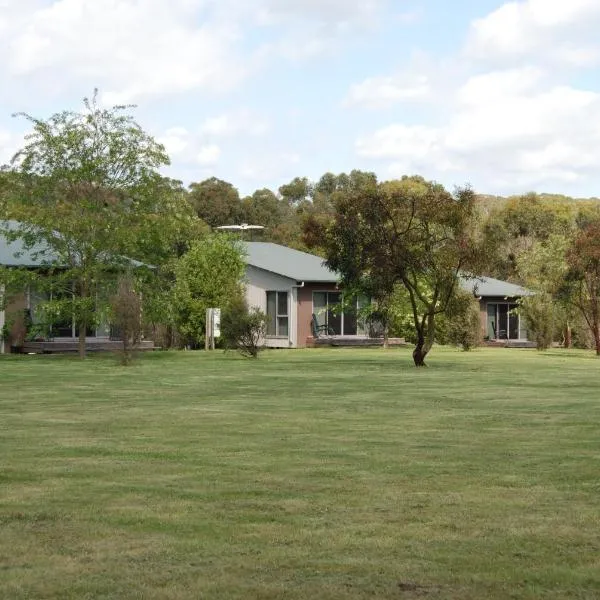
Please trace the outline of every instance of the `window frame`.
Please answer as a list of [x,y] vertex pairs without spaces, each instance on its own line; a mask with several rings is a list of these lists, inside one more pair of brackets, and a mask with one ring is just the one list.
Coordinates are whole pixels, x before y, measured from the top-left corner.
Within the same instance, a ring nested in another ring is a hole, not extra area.
[[[271,339],[289,339],[290,335],[290,306],[289,304],[290,294],[288,290],[266,290],[265,294],[266,298],[266,303],[267,329],[266,338]],[[274,316],[269,314],[269,294],[275,294],[275,314]],[[280,298],[284,294],[286,298],[285,304],[286,310],[285,314],[279,312],[280,308]],[[286,319],[286,325],[287,333],[280,333],[280,319]],[[275,325],[275,333],[269,333],[269,327],[271,324],[271,317],[273,316]]]

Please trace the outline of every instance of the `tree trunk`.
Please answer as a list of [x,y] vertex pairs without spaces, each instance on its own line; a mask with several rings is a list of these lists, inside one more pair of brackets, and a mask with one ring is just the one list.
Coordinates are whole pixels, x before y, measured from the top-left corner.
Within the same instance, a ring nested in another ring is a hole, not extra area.
[[593,327],[593,331],[595,343],[596,353],[597,356],[600,356],[600,325],[598,322],[594,322]]
[[572,330],[570,324],[567,323],[564,333],[564,347],[568,349],[572,348]]
[[86,319],[82,319],[79,323],[79,329],[78,348],[79,356],[82,360],[86,358],[86,338],[87,324]]
[[87,309],[85,302],[88,297],[88,288],[87,283],[83,277],[80,281],[80,298],[81,304],[80,311],[78,318],[79,323],[78,350],[80,359],[86,359],[86,338],[88,319]]
[[387,321],[384,326],[383,339],[383,348],[388,350],[389,346],[389,327]]
[[418,340],[415,348],[413,351],[413,360],[416,367],[423,367],[427,366],[425,362],[425,359],[428,353],[428,352],[425,348],[425,344],[423,339]]
[[123,333],[123,357],[122,361],[123,365],[128,366],[131,362],[131,351],[130,338],[129,331],[125,327]]

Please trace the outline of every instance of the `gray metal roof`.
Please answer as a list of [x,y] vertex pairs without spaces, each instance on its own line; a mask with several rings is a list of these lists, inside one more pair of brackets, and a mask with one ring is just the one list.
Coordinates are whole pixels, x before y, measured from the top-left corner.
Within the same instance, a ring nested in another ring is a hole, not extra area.
[[462,274],[459,280],[462,288],[466,291],[472,293],[477,296],[488,297],[501,297],[512,298],[532,295],[533,292],[517,285],[492,278],[483,276],[471,277]]
[[[26,248],[22,240],[18,239],[10,242],[5,235],[5,231],[18,231],[20,222],[12,220],[0,220],[0,266],[21,267],[33,268],[51,265],[57,265],[59,259],[43,242],[35,244],[30,248]],[[123,261],[135,267],[142,267],[155,268],[155,267],[127,257],[119,257],[112,255],[115,258],[119,258]],[[105,257],[109,258],[108,252]]]
[[[322,258],[277,244],[262,242],[246,242],[247,252],[247,263],[253,267],[261,269],[298,281],[333,283],[338,282],[340,278],[336,273],[326,267]],[[477,296],[492,297],[504,297],[511,298],[532,295],[532,292],[520,286],[488,277],[473,277],[462,275],[459,280],[461,286],[464,290]]]
[[18,221],[0,221],[0,265],[4,266],[19,267],[38,267],[46,265],[57,259],[49,253],[44,251],[44,245],[40,244],[36,244],[32,248],[26,249],[22,240],[9,241],[4,232],[5,230],[16,231],[19,225]]
[[247,263],[251,266],[284,276],[297,281],[332,283],[338,282],[339,278],[337,274],[326,267],[322,258],[277,244],[264,242],[247,242]]

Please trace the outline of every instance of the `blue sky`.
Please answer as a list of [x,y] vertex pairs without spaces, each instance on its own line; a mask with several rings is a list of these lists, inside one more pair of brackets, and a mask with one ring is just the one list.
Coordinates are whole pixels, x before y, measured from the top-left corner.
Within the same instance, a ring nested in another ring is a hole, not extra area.
[[99,87],[103,103],[132,102],[142,125],[167,146],[173,162],[167,173],[188,183],[214,175],[232,182],[244,194],[263,187],[276,188],[298,175],[316,179],[326,171],[374,170],[382,180],[416,172],[451,187],[469,182],[481,193],[506,194],[538,190],[578,196],[600,195],[600,47],[595,34],[600,24],[599,0],[454,0],[55,0],[0,0],[0,164],[20,146],[27,124],[10,116],[19,110],[43,117],[63,108],[79,108],[81,98]]

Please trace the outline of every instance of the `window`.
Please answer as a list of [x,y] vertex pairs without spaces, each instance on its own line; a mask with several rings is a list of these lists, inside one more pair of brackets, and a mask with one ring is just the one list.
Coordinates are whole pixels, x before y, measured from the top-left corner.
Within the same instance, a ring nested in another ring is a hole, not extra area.
[[313,292],[313,312],[317,319],[318,325],[327,325],[331,332],[335,335],[345,335],[349,336],[362,335],[366,334],[364,319],[361,318],[360,311],[369,304],[368,298],[361,296],[348,299],[344,299],[341,292]]
[[289,337],[288,307],[288,292],[267,291],[267,336],[276,337]]

